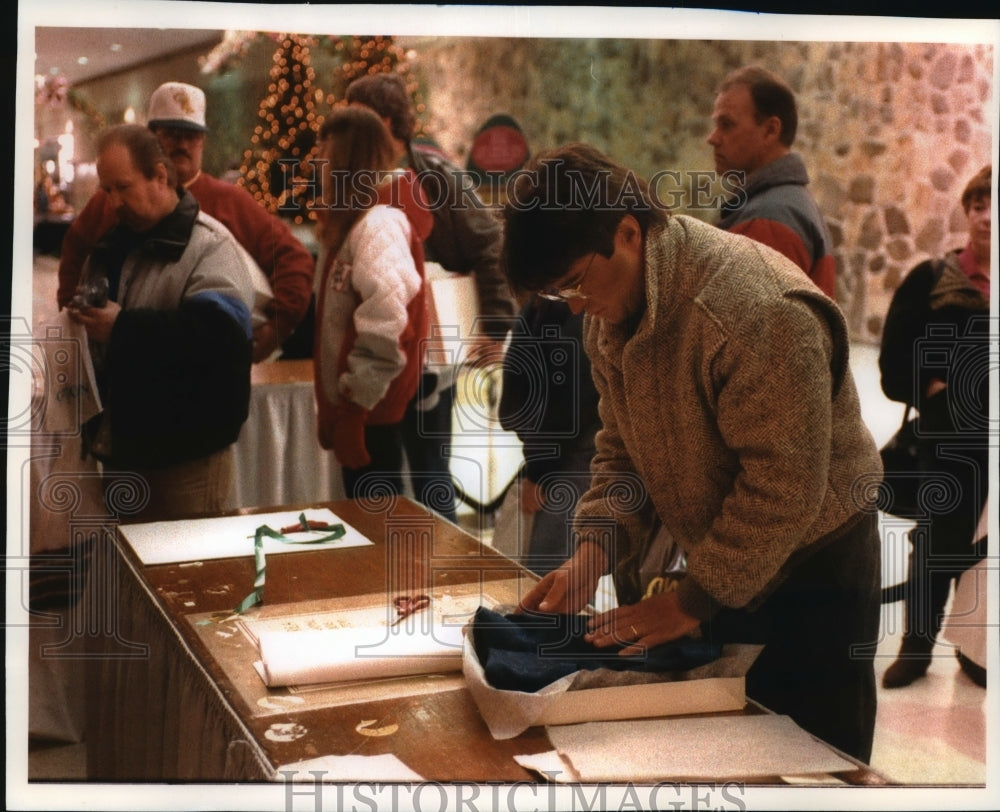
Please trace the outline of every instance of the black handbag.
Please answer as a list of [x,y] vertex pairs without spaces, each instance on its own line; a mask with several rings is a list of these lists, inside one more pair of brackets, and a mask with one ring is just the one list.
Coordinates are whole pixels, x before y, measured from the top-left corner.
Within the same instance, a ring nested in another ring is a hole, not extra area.
[[912,406],[907,406],[900,428],[880,450],[883,467],[883,486],[879,507],[885,512],[901,518],[918,519],[925,515],[925,509],[921,506],[919,497],[928,455],[934,453],[926,438],[919,435],[917,428],[918,416],[911,416]]

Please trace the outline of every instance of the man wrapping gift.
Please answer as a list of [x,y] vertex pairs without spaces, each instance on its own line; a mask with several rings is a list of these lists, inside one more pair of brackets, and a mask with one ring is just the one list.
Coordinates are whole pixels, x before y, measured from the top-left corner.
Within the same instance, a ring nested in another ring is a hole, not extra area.
[[[592,486],[581,498],[574,518],[575,554],[522,597],[521,611],[577,613],[591,600],[602,574],[613,571],[619,607],[592,617],[586,638],[598,647],[620,646],[625,658],[698,631],[709,641],[764,644],[764,649],[747,675],[747,695],[844,751],[866,762],[871,753],[876,701],[873,662],[880,610],[880,553],[873,490],[858,487],[882,474],[877,448],[863,421],[848,361],[848,332],[841,312],[790,260],[764,245],[684,216],[669,216],[640,177],[588,145],[574,144],[538,156],[509,189],[505,212],[504,266],[513,288],[565,299],[576,312],[585,311],[584,342],[600,397]],[[687,571],[677,588],[643,597],[640,574],[652,532],[660,522],[686,556]],[[638,480],[644,492],[623,500],[623,491]]]

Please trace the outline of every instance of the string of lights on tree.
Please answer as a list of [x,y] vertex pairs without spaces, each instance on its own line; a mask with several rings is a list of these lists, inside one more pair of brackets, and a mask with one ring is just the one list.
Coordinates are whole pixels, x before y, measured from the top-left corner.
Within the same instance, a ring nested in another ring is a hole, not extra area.
[[[293,179],[304,174],[304,164],[315,145],[318,127],[316,106],[323,101],[323,90],[314,87],[315,74],[310,62],[310,49],[315,41],[309,36],[285,35],[273,57],[273,64],[269,74],[270,82],[258,111],[259,122],[251,135],[251,147],[244,152],[240,183],[267,209],[290,217],[296,222],[302,222],[308,214],[304,205],[295,200]],[[281,160],[295,162],[282,165]]]
[[[248,190],[267,209],[301,224],[314,217],[309,208],[308,191],[318,132],[327,111],[343,100],[347,86],[356,78],[372,73],[396,72],[407,78],[419,117],[424,107],[417,97],[417,84],[410,74],[404,51],[390,37],[372,36],[316,37],[303,35],[285,34],[278,37],[278,47],[274,54],[267,91],[258,108],[259,121],[250,138],[251,146],[245,150],[238,183]],[[319,47],[342,59],[339,69],[334,72],[328,94],[317,86],[311,53]]]

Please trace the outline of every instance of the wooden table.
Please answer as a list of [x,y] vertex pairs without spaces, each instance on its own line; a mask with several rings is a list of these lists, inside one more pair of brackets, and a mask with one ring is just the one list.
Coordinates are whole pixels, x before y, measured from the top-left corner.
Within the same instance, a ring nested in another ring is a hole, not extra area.
[[[325,706],[287,700],[287,689],[263,689],[258,701],[215,654],[192,619],[230,610],[248,592],[255,573],[253,556],[144,566],[129,545],[119,538],[109,545],[109,562],[98,570],[112,588],[118,611],[114,630],[93,645],[88,703],[88,778],[121,781],[201,780],[232,781],[280,780],[282,766],[321,756],[393,754],[429,782],[541,782],[538,776],[515,763],[514,756],[552,750],[543,727],[531,728],[512,740],[494,740],[461,680],[450,689],[403,696],[385,696]],[[264,608],[300,603],[310,606],[401,588],[401,579],[429,590],[481,588],[484,593],[507,594],[531,586],[536,577],[469,535],[406,498],[391,498],[379,504],[339,501],[325,505],[375,544],[338,550],[289,552],[268,557]],[[837,776],[850,783],[879,784],[883,779],[860,765],[856,770]],[[276,724],[307,732],[294,740],[277,740],[269,734]],[[372,736],[370,731],[394,728],[390,735]],[[309,506],[279,508],[293,511]]]

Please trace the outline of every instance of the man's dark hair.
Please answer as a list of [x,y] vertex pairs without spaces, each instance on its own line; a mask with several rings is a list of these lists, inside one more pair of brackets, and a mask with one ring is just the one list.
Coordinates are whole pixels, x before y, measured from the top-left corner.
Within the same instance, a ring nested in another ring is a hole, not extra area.
[[572,143],[559,148],[539,153],[527,166],[515,173],[508,185],[507,202],[503,211],[504,229],[503,262],[508,281],[515,291],[539,291],[565,275],[574,261],[595,251],[606,257],[613,255],[615,232],[626,214],[636,217],[644,236],[652,225],[664,222],[668,215],[653,199],[646,181],[588,144]]
[[393,73],[380,73],[363,76],[353,81],[347,88],[345,98],[348,104],[362,104],[372,109],[381,117],[389,119],[389,129],[394,137],[408,143],[412,138],[416,125],[416,119],[409,91],[403,77]]
[[96,146],[98,154],[111,144],[120,144],[127,149],[135,166],[146,179],[153,179],[158,164],[163,164],[166,168],[168,182],[174,187],[177,183],[177,170],[164,152],[159,140],[153,131],[145,126],[133,124],[123,124],[106,129],[99,137]]
[[988,164],[981,169],[969,181],[963,191],[961,198],[961,203],[967,215],[973,204],[985,198],[989,199],[992,195],[992,165]]
[[759,123],[772,116],[776,116],[781,123],[780,142],[790,148],[796,136],[798,120],[796,100],[793,91],[784,80],[772,72],[762,67],[754,65],[735,70],[724,78],[719,88],[720,93],[730,89],[733,85],[742,84],[748,87],[756,109],[755,120]]

